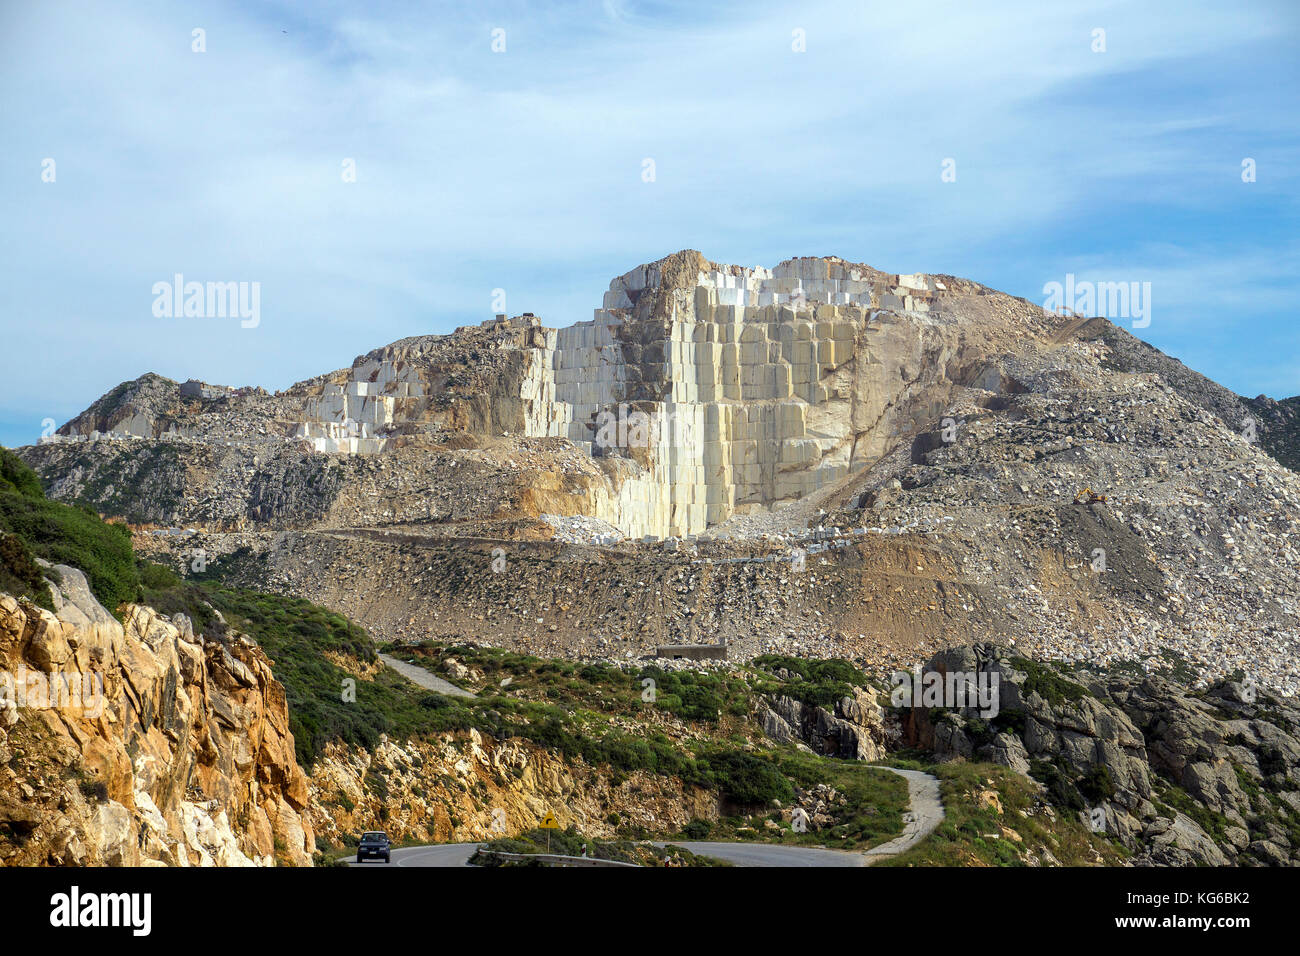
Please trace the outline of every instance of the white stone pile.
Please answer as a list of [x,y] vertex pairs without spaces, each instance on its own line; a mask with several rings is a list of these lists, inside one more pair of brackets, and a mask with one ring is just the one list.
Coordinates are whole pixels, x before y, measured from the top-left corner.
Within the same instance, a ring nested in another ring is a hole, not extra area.
[[579,515],[565,516],[543,514],[539,517],[554,529],[554,540],[576,544],[599,546],[614,546],[626,538],[620,530],[602,519]]

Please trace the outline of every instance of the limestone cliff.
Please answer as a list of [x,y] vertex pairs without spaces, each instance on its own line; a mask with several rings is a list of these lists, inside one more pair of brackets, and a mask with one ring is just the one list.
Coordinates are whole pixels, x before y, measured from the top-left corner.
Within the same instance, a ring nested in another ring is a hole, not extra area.
[[122,624],[97,603],[78,570],[58,565],[54,613],[0,593],[0,673],[5,701],[0,707],[0,861],[6,865],[310,865],[314,843],[306,779],[295,759],[284,690],[259,647],[241,637],[218,642],[195,635],[183,616],[171,622],[144,606],[125,605]]

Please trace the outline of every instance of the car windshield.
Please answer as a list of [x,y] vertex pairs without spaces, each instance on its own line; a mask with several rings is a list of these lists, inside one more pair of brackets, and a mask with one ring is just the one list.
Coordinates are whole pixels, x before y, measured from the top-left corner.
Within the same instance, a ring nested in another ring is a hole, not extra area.
[[381,832],[367,832],[362,835],[361,841],[366,843],[377,842],[386,842],[386,835]]

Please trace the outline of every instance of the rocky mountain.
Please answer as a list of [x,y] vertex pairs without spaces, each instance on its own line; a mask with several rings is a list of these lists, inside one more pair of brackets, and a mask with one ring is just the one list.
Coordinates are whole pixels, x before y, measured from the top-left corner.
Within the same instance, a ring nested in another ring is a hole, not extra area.
[[1295,539],[1300,487],[1287,459],[1292,404],[1241,399],[1101,318],[1063,317],[964,279],[934,275],[894,275],[834,258],[788,260],[771,269],[724,266],[684,251],[614,279],[592,321],[552,330],[531,314],[395,343],[278,394],[147,377],[120,387],[62,428],[54,440],[21,451],[55,498],[83,503],[138,527],[137,547],[188,571],[196,554],[231,580],[303,596],[341,611],[385,639],[468,638],[540,653],[634,657],[667,642],[728,642],[741,657],[770,651],[843,656],[877,669],[924,658],[957,638],[1007,643],[1047,658],[1191,666],[1209,680],[1244,671],[1263,686],[1296,692],[1299,584]]
[[[955,387],[999,381],[988,360],[999,351],[1042,342],[1052,323],[1041,309],[954,277],[890,276],[836,259],[792,259],[771,270],[718,265],[685,251],[615,279],[593,319],[554,331],[529,314],[443,335],[405,339],[360,357],[351,366],[277,393],[170,382],[152,375],[124,384],[65,426],[32,457],[59,497],[76,497],[151,523],[287,527],[538,516],[543,511],[594,516],[635,537],[696,534],[734,515],[794,502],[857,471],[947,405]],[[472,465],[455,500],[428,503],[423,495],[463,462]],[[365,477],[368,469],[343,454],[392,459],[402,484]],[[128,491],[146,481],[164,491],[150,500],[129,499]],[[473,493],[500,484],[487,503]],[[183,471],[187,493],[172,494]],[[542,460],[511,454],[537,449]],[[331,460],[344,474],[329,477]]]
[[945,650],[929,662],[926,671],[976,681],[990,674],[1000,689],[998,713],[990,719],[971,706],[947,709],[907,708],[899,711],[903,743],[934,753],[940,760],[981,760],[1003,765],[1042,782],[1056,807],[1077,812],[1095,831],[1109,833],[1132,854],[1136,865],[1292,865],[1300,856],[1300,746],[1295,735],[1300,718],[1294,699],[1280,699],[1238,682],[1222,682],[1199,692],[1163,677],[1142,675],[1123,668],[1111,674],[1082,668],[1065,674],[1025,658],[1001,658],[995,648],[984,658],[970,646]]

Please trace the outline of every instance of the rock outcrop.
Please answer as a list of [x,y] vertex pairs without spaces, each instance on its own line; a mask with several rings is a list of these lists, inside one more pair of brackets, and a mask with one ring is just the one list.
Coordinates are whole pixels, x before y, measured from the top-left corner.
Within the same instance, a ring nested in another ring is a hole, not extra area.
[[1125,674],[1106,675],[1080,670],[1063,674],[1048,665],[999,655],[996,648],[959,647],[936,654],[924,670],[970,680],[982,673],[998,687],[997,714],[983,717],[976,706],[906,707],[890,712],[900,725],[902,744],[932,751],[942,759],[985,760],[1038,778],[1061,806],[1078,812],[1096,830],[1113,836],[1134,853],[1134,862],[1159,865],[1300,864],[1300,742],[1296,738],[1300,709],[1247,684],[1226,681],[1199,693],[1166,678]]
[[0,593],[0,678],[5,701],[0,707],[0,862],[9,865],[310,865],[314,844],[306,777],[296,763],[284,688],[272,675],[270,662],[257,646],[240,636],[217,642],[196,634],[182,614],[173,622],[145,606],[123,605],[123,624],[96,602],[79,570],[59,565],[53,613]]
[[759,699],[756,718],[767,736],[779,742],[798,742],[819,755],[855,760],[872,761],[885,757],[885,735],[883,713],[873,693],[854,687],[851,695],[838,699],[831,710],[784,695]]
[[472,729],[466,734],[447,734],[431,739],[395,741],[383,736],[372,752],[332,743],[313,768],[310,778],[313,830],[329,843],[340,846],[363,830],[384,829],[393,840],[420,842],[465,842],[512,835],[535,827],[551,811],[563,828],[574,824],[586,837],[613,838],[620,827],[640,828],[649,833],[673,833],[694,819],[716,820],[719,814],[718,794],[664,775],[639,771],[617,777],[608,770],[573,762],[523,739],[494,740]]

